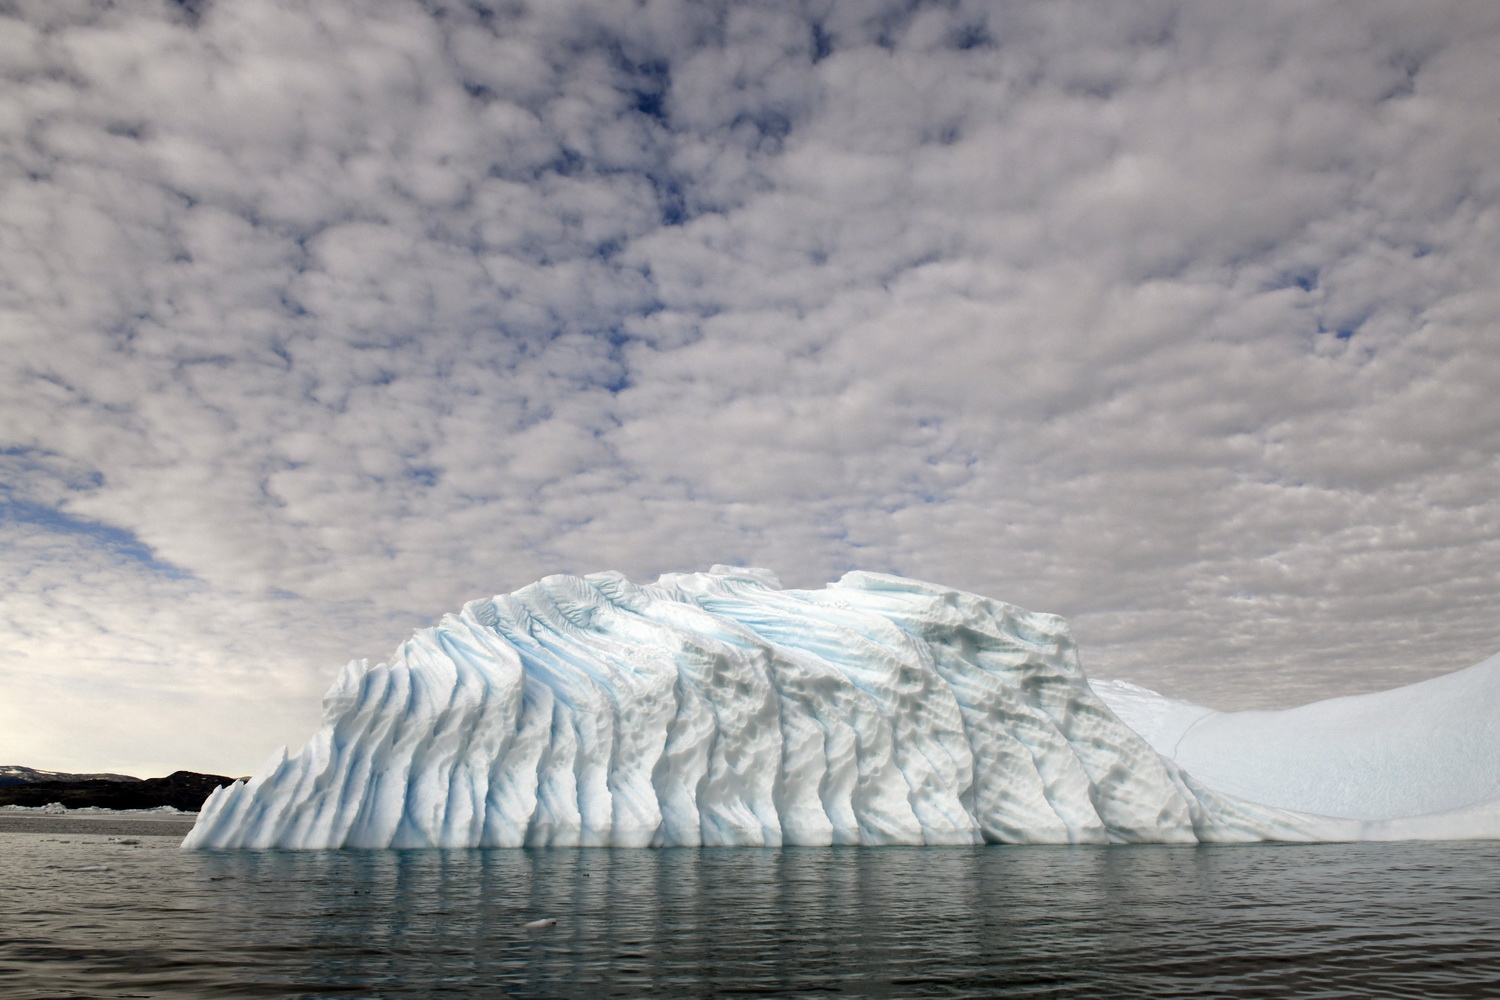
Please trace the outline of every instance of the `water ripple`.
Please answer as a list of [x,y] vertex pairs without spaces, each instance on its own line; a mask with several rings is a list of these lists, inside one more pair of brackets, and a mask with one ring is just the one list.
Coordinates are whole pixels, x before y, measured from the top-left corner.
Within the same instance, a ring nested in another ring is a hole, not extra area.
[[1347,844],[1211,847],[424,851],[400,852],[182,852],[164,838],[137,843],[13,833],[0,835],[0,992],[8,997],[486,997],[1275,998],[1468,998],[1500,994],[1500,844]]

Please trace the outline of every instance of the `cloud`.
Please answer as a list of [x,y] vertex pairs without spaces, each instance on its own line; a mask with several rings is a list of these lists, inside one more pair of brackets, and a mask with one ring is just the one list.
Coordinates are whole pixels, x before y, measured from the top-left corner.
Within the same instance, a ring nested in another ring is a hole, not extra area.
[[261,751],[310,729],[310,699],[347,655],[383,656],[405,633],[471,597],[514,589],[546,573],[618,569],[637,579],[724,561],[769,565],[791,585],[816,586],[856,566],[935,579],[1071,618],[1090,669],[1224,707],[1271,706],[1390,686],[1468,665],[1500,648],[1492,584],[1500,488],[1500,299],[1491,279],[1500,237],[1495,10],[1479,4],[1213,7],[1177,4],[473,4],[246,0],[195,5],[10,4],[3,14],[0,191],[0,447],[5,448],[6,683],[25,697],[0,724],[0,756],[42,767],[251,770]]

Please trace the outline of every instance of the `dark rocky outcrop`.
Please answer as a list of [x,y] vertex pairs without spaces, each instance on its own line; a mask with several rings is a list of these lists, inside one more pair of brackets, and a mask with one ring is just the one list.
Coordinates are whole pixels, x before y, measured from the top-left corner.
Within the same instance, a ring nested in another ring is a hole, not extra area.
[[163,778],[139,779],[118,776],[107,779],[90,776],[65,776],[65,780],[39,780],[0,788],[0,805],[40,806],[57,802],[69,808],[97,807],[115,809],[147,809],[167,805],[185,811],[197,811],[208,796],[218,787],[232,783],[235,778],[185,771],[177,771]]
[[0,788],[4,788],[41,782],[73,783],[91,780],[126,782],[137,782],[142,779],[127,775],[111,773],[70,773],[41,770],[17,765],[0,765]]

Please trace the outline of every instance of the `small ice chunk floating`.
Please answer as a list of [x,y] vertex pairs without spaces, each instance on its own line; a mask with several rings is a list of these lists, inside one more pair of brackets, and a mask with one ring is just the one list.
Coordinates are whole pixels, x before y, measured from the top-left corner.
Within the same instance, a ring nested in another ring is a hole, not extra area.
[[[640,586],[615,573],[549,577],[509,595],[474,601],[403,643],[389,663],[350,662],[324,700],[324,727],[299,754],[278,753],[252,779],[221,788],[207,800],[185,848],[361,848],[588,846],[962,845],[988,843],[1174,843],[1500,836],[1500,801],[1482,796],[1427,816],[1321,815],[1213,791],[1189,775],[1171,756],[1172,726],[1201,709],[1126,685],[1100,686],[1158,745],[1125,724],[1086,680],[1065,621],[969,593],[889,575],[853,572],[822,590],[786,590],[768,571],[718,566],[705,573],[669,575]],[[1474,773],[1499,774],[1495,660],[1454,696],[1488,696],[1490,727],[1470,748],[1481,756]],[[1258,747],[1235,744],[1232,731],[1208,752],[1249,761],[1233,774],[1253,773]]]

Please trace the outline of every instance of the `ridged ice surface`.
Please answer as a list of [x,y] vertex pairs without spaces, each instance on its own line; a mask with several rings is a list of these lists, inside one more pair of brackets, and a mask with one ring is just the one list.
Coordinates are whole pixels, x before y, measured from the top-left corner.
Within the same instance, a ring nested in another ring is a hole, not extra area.
[[964,592],[896,577],[856,572],[820,591],[785,590],[765,571],[716,567],[708,573],[665,576],[653,585],[634,585],[617,574],[549,577],[510,595],[475,601],[408,640],[387,664],[350,663],[325,699],[324,729],[295,757],[280,751],[251,781],[222,788],[208,800],[184,847],[650,846],[1165,842],[1348,839],[1380,834],[1355,821],[1321,819],[1217,795],[1200,785],[1117,718],[1088,686],[1065,621]]

